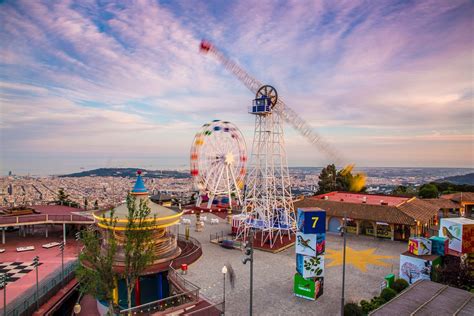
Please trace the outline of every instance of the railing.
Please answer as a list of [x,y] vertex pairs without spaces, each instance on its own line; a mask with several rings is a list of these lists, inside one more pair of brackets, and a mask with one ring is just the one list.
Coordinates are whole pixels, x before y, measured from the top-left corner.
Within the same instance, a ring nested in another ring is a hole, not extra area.
[[[75,276],[75,270],[78,263],[77,261],[73,261],[66,264],[64,268],[64,278],[61,276],[63,275],[61,269],[55,270],[50,276],[39,282],[38,289],[39,304],[40,306],[44,304],[66,284],[72,280]],[[7,311],[6,315],[11,316],[15,316],[32,315],[36,309],[36,283],[31,287],[11,302],[7,304]],[[4,315],[4,309],[0,309],[0,315]],[[7,285],[7,296],[8,294],[8,283]],[[29,273],[36,273],[34,270]],[[41,269],[40,265],[39,269]]]
[[182,263],[186,263],[193,262],[199,258],[202,254],[202,250],[200,242],[196,239],[190,236],[187,240],[184,235],[180,234],[178,236],[178,243],[189,242],[191,242],[195,248],[193,251],[186,255],[182,256],[179,257],[173,260],[170,265],[171,266],[175,269],[179,268],[180,267]]
[[169,269],[168,274],[168,279],[183,291],[183,292],[166,298],[144,304],[128,309],[121,310],[119,314],[126,314],[130,313],[135,314],[148,314],[156,312],[161,312],[184,304],[193,303],[197,303],[199,300],[199,294],[200,288],[193,283],[188,281],[177,272],[172,266],[171,263]]
[[121,310],[119,314],[126,314],[130,313],[134,314],[148,314],[157,312],[161,312],[171,308],[190,303],[197,303],[199,300],[199,289],[197,290],[189,291],[172,296],[156,301],[148,303],[128,309]]
[[219,316],[223,314],[224,308],[223,302],[219,303],[216,303],[194,311],[188,313],[184,313],[183,315],[188,316]]
[[40,222],[45,222],[43,223],[52,222],[58,222],[62,223],[67,222],[94,222],[94,219],[86,216],[86,214],[82,215],[73,214],[65,215],[57,215],[41,214],[36,215],[11,216],[0,216],[0,225],[13,224],[10,226],[15,226],[15,224],[35,223]]

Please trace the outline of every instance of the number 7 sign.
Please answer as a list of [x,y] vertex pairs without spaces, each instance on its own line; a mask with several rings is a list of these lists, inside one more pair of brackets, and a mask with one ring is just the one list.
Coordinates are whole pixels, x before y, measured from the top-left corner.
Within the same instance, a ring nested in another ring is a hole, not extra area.
[[298,217],[297,221],[298,225],[298,230],[306,234],[316,234],[314,233],[320,234],[326,232],[326,212],[322,210],[318,209],[298,209]]

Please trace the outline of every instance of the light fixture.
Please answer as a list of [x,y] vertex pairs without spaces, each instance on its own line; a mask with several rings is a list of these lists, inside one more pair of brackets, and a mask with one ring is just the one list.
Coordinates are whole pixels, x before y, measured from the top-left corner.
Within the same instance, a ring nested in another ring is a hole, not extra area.
[[77,303],[74,307],[73,310],[76,315],[80,313],[81,311],[81,305]]
[[227,267],[224,265],[221,271],[224,275],[225,274],[227,273]]

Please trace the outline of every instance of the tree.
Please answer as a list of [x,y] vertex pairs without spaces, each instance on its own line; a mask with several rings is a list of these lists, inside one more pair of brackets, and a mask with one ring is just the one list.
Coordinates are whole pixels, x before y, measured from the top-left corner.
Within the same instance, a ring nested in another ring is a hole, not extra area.
[[419,196],[422,198],[438,198],[438,189],[434,184],[428,183],[430,184],[425,184],[420,187],[419,192]]
[[71,201],[69,199],[69,195],[66,194],[63,188],[61,188],[58,190],[57,199],[58,204],[64,205],[70,203]]
[[150,217],[151,211],[148,205],[148,200],[140,198],[138,204],[135,196],[129,194],[127,198],[127,205],[128,211],[124,245],[125,263],[124,272],[123,276],[125,280],[127,289],[127,294],[128,308],[131,309],[131,296],[137,280],[148,265],[152,264],[156,258],[154,248],[154,240],[153,229],[156,225],[156,217]]
[[104,229],[102,239],[97,229],[88,229],[82,232],[82,239],[84,247],[79,256],[79,265],[76,271],[76,277],[79,283],[80,292],[89,294],[100,300],[108,301],[108,315],[114,315],[113,292],[117,275],[113,268],[114,259],[117,249],[117,244],[114,232],[117,220],[112,209],[108,217],[103,216],[101,222],[110,229]]
[[391,193],[391,195],[401,196],[406,197],[412,197],[416,196],[416,192],[417,193],[415,188],[411,186],[407,186],[399,185],[401,186],[397,186]]
[[342,169],[337,172],[335,165],[331,164],[324,168],[322,170],[319,176],[318,186],[319,186],[317,194],[322,194],[327,193],[332,191],[355,192],[361,192],[365,191],[365,187],[362,186],[365,181],[365,176],[361,174],[352,175],[351,169]]
[[335,165],[331,164],[321,170],[319,177],[317,194],[322,194],[337,190],[336,189],[336,178],[337,174]]
[[472,270],[472,262],[469,262],[469,255],[464,255],[463,261],[460,257],[450,256],[445,256],[443,259],[443,264],[435,268],[435,274],[437,282],[465,290],[470,291],[474,290],[474,274]]

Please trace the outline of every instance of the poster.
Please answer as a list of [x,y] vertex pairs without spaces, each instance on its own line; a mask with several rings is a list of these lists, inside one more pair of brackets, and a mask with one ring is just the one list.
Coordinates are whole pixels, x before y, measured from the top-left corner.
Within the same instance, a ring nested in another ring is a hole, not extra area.
[[300,232],[297,232],[296,237],[296,253],[308,256],[315,256],[324,254],[325,250],[325,234],[304,234]]
[[308,234],[325,233],[326,227],[326,212],[318,209],[312,210],[308,210],[298,209],[297,214],[297,225],[298,231]]
[[294,277],[294,295],[300,297],[311,300],[314,300],[319,297],[323,294],[324,281],[324,277],[306,279],[297,273],[296,273]]
[[438,256],[429,256],[432,258],[428,259],[423,257],[419,257],[411,255],[405,253],[400,255],[400,269],[399,273],[400,277],[406,280],[410,284],[412,284],[419,280],[425,279],[426,280],[431,280],[431,273],[433,264],[438,265],[440,261]]
[[320,255],[316,257],[305,256],[303,255],[297,254],[296,261],[297,261],[296,268],[297,272],[304,278],[323,277],[324,275],[324,256]]

